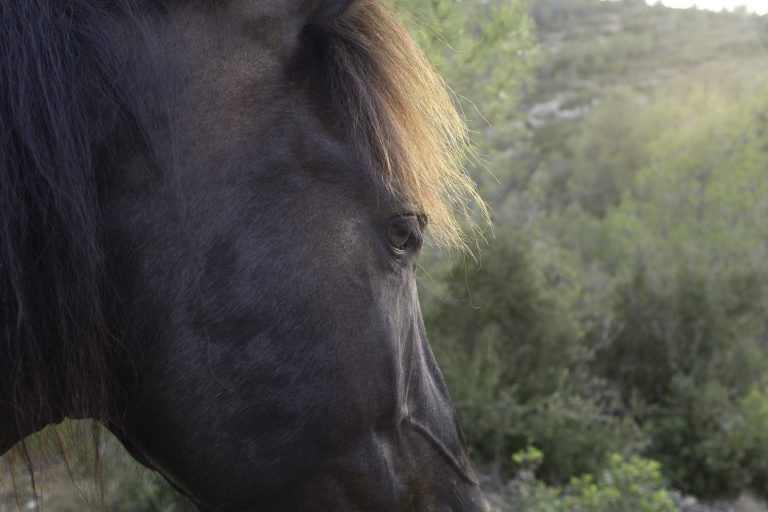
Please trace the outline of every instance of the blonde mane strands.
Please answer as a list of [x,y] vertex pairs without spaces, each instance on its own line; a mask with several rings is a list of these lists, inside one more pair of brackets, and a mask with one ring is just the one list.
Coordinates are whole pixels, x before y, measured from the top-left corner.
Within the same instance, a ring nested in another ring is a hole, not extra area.
[[398,199],[422,209],[429,219],[431,236],[438,245],[467,249],[467,238],[460,224],[465,220],[473,231],[477,229],[472,217],[473,207],[478,210],[484,221],[488,221],[488,209],[463,165],[472,152],[466,126],[453,104],[446,86],[400,21],[376,0],[357,0],[329,27],[331,90],[338,111],[343,117],[360,154],[367,156],[369,164],[381,177],[383,183]]

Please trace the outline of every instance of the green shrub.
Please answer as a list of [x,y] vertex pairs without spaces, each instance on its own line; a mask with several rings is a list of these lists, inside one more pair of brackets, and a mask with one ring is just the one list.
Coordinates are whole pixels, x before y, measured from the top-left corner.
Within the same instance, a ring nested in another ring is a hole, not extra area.
[[596,476],[589,474],[572,478],[569,484],[563,488],[551,487],[536,479],[534,475],[538,468],[543,462],[543,454],[535,448],[529,448],[513,455],[512,459],[521,468],[514,486],[517,486],[518,509],[533,512],[613,512],[617,511],[646,512],[674,512],[678,510],[670,492],[666,487],[661,471],[661,464],[653,460],[638,457],[626,458],[618,454],[611,455],[605,470]]
[[697,384],[690,379],[679,377],[674,380],[667,412],[650,423],[653,441],[652,454],[663,462],[672,481],[681,490],[705,497],[735,496],[745,488],[751,487],[761,492],[768,491],[768,391],[764,386],[755,386],[740,399],[734,397],[722,386],[714,382]]
[[741,400],[739,404],[739,412],[742,419],[740,433],[747,448],[744,463],[750,470],[751,480],[750,484],[752,488],[764,494],[768,494],[768,387],[764,384],[752,388]]
[[593,366],[599,374],[618,389],[625,403],[645,427],[651,439],[650,455],[662,462],[672,483],[681,490],[703,497],[733,497],[753,483],[758,485],[765,471],[760,467],[766,439],[758,433],[768,422],[764,417],[766,396],[750,389],[765,371],[766,355],[759,340],[763,324],[759,286],[751,283],[761,281],[758,271],[743,268],[726,270],[716,277],[707,269],[697,269],[690,261],[653,265],[647,258],[645,263],[638,263],[616,287],[612,322],[617,326],[615,336],[597,355]]
[[619,450],[630,451],[642,447],[643,435],[632,420],[624,417],[616,395],[599,380],[589,377],[586,372],[589,355],[584,348],[581,312],[583,301],[579,279],[568,267],[568,256],[543,240],[518,232],[496,240],[493,247],[483,253],[481,267],[455,267],[446,280],[451,301],[434,302],[425,312],[435,351],[454,399],[473,454],[479,460],[489,460],[509,469],[507,455],[534,443],[547,454],[538,475],[549,482],[562,482],[576,474],[601,469],[608,453]]
[[716,497],[735,494],[748,485],[750,480],[750,469],[743,464],[749,448],[741,432],[743,420],[727,389],[715,382],[697,384],[691,378],[677,377],[673,379],[666,408],[649,424],[653,439],[651,453],[663,462],[673,483],[682,490],[701,496]]
[[604,468],[608,454],[618,452],[628,455],[637,453],[645,447],[647,437],[628,415],[612,414],[609,403],[601,402],[600,397],[611,400],[599,387],[592,395],[582,396],[572,394],[556,395],[540,402],[537,408],[524,418],[520,426],[525,433],[525,442],[541,448],[546,455],[537,475],[546,482],[563,482],[575,475],[598,471]]

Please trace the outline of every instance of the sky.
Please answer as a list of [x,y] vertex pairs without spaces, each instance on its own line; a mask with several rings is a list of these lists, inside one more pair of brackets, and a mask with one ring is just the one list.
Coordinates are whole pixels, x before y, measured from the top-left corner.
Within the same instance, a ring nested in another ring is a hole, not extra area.
[[[687,8],[695,5],[702,9],[708,9],[718,11],[722,10],[723,8],[732,9],[737,6],[742,5],[747,6],[750,11],[760,14],[764,14],[768,13],[768,0],[661,0],[663,4],[670,7],[683,8]],[[657,0],[646,0],[652,5]]]

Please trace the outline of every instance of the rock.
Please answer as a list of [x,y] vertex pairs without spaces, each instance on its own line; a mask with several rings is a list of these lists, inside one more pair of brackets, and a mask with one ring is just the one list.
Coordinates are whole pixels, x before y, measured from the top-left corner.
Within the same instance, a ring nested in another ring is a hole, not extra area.
[[768,512],[768,505],[765,501],[760,499],[752,494],[747,492],[742,494],[734,504],[734,512]]

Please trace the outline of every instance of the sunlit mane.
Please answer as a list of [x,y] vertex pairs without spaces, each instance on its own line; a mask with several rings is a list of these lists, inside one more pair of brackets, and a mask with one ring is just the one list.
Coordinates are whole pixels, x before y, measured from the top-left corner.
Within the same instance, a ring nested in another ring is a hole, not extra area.
[[473,209],[487,221],[487,209],[463,165],[472,152],[465,123],[455,109],[445,85],[403,26],[392,13],[375,0],[356,0],[330,28],[330,57],[332,95],[360,153],[369,156],[369,163],[381,176],[384,185],[406,203],[413,203],[423,210],[429,218],[431,236],[438,245],[467,248],[467,238],[462,227],[465,221],[471,229],[475,226],[472,214]]

